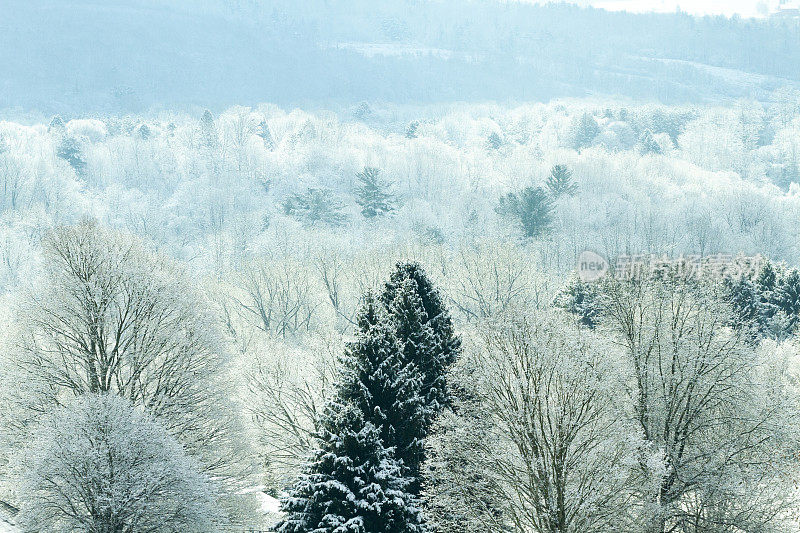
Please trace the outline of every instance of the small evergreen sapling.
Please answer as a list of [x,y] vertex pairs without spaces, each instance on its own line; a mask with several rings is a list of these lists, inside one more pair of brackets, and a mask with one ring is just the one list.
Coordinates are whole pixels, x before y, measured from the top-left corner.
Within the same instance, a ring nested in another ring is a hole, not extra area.
[[357,177],[359,184],[356,190],[356,202],[361,208],[362,215],[366,218],[373,218],[385,215],[395,210],[396,206],[396,197],[391,191],[392,183],[384,181],[380,178],[380,169],[372,167],[365,167],[362,172],[357,173]]
[[577,193],[577,185],[572,182],[572,171],[565,165],[559,165],[552,166],[550,174],[546,182],[546,185],[552,197],[556,199],[563,195],[572,196]]

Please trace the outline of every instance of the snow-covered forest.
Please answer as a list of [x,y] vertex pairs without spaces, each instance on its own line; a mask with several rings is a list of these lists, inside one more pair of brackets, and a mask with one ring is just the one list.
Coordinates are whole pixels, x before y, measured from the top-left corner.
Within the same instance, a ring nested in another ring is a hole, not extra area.
[[[157,60],[152,82],[121,93],[113,88],[118,67],[90,61],[71,77],[52,70],[38,78],[11,61],[0,102],[0,532],[144,533],[149,532],[412,533],[763,533],[800,531],[800,96],[795,80],[797,22],[615,13],[575,7],[482,3],[434,2],[352,3],[349,17],[332,2],[312,0],[307,5],[209,2],[193,20],[216,30],[273,28],[259,45],[300,41],[315,30],[326,49],[299,48],[294,67],[309,76],[337,65],[351,75],[370,69],[349,54],[402,64],[386,80],[453,67],[426,86],[434,97],[350,87],[333,98],[305,85],[292,101],[290,82],[255,104],[253,86],[217,76],[199,92],[157,83],[173,56]],[[170,12],[164,27],[187,25],[194,1],[129,0],[127,7],[73,1],[94,25],[124,13]],[[568,64],[557,81],[501,90],[482,83],[509,53],[543,55],[525,81]],[[64,6],[10,1],[1,43],[23,38],[26,18],[48,11],[44,26],[71,25]],[[589,65],[604,55],[629,75],[657,55],[670,69],[628,90]],[[563,20],[590,33],[538,50],[545,22]],[[643,44],[642,27],[674,37],[645,59],[628,53]],[[140,45],[149,52],[184,42],[155,28]],[[720,50],[743,35],[768,45],[750,53],[737,41],[724,60],[699,46]],[[213,54],[199,51],[186,64],[186,84]],[[45,82],[50,76],[75,87],[56,99]],[[587,251],[604,265],[596,276],[582,276]],[[620,36],[590,47],[587,40],[619,26]],[[630,257],[647,261],[634,275],[621,275]],[[27,60],[53,62],[44,47],[29,50]],[[92,41],[77,31],[64,55]],[[448,53],[479,54],[454,65]],[[457,80],[475,70],[474,86]],[[120,50],[138,50],[123,39]]]

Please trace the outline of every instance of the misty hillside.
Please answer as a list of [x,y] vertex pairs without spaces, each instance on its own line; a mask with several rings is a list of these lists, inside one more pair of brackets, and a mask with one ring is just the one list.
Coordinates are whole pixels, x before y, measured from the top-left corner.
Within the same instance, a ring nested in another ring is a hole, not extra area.
[[698,19],[683,15],[613,13],[567,5],[540,6],[512,3],[403,0],[398,1],[332,0],[287,1],[111,0],[4,0],[0,17],[0,110],[64,114],[138,112],[155,109],[208,107],[219,111],[229,105],[269,101],[284,105],[348,105],[363,101],[399,103],[432,103],[456,100],[545,101],[555,97],[600,97],[611,95],[670,103],[701,103],[740,98],[764,99],[776,88],[799,83],[800,25],[795,21],[725,19],[720,17]]

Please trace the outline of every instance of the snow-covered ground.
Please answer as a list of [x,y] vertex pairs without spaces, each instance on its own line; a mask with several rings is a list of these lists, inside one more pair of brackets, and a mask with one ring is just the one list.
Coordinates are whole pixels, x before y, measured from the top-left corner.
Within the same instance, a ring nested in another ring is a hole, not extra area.
[[20,533],[20,530],[12,524],[8,522],[2,517],[0,517],[0,533]]
[[15,526],[14,526],[12,518],[17,510],[0,499],[0,533],[18,533],[21,531]]
[[[280,509],[280,500],[264,492],[266,486],[260,485],[241,490],[240,494],[254,494],[259,504],[260,509],[267,524],[271,526],[278,522],[282,516]],[[7,533],[1,530],[0,530],[0,533]]]

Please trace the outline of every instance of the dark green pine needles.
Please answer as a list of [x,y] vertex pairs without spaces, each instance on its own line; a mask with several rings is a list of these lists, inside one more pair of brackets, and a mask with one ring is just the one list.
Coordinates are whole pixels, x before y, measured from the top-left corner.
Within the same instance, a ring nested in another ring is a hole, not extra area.
[[330,400],[320,420],[317,438],[318,448],[309,464],[284,501],[285,518],[278,527],[279,533],[359,533],[420,532],[424,531],[417,502],[420,488],[420,471],[423,460],[423,442],[436,415],[449,403],[445,373],[460,351],[460,343],[441,297],[420,266],[415,263],[399,263],[379,297],[367,294],[359,314],[356,338],[347,347],[340,361],[340,376],[334,397]]

